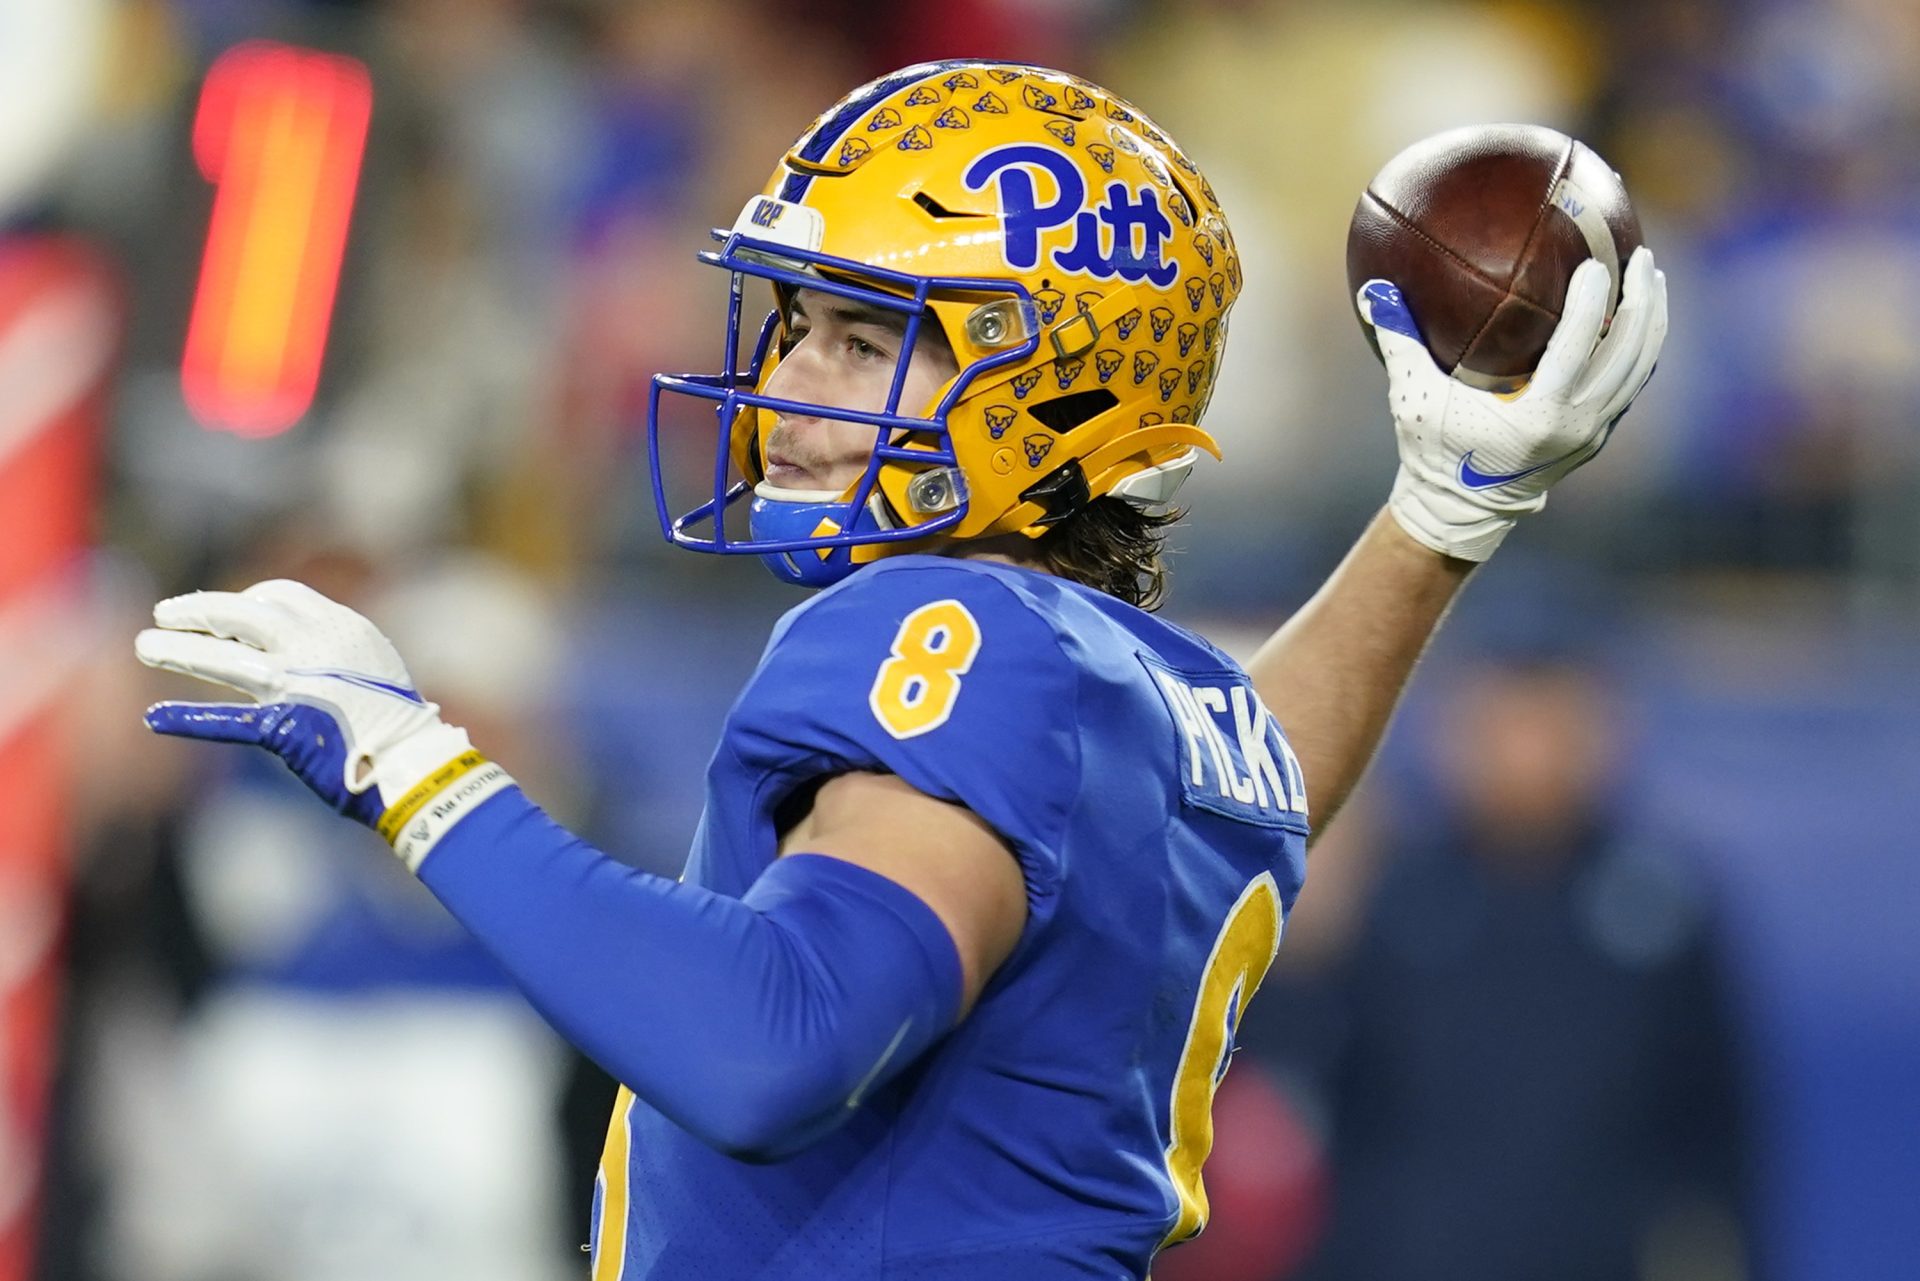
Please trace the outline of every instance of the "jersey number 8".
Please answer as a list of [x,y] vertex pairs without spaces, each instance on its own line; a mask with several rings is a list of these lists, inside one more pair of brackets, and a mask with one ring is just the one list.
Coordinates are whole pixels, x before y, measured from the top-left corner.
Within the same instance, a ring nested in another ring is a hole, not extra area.
[[1177,1216],[1162,1245],[1177,1243],[1196,1234],[1205,1226],[1209,1207],[1200,1171],[1213,1146],[1212,1103],[1230,1059],[1235,1030],[1248,1001],[1252,998],[1276,953],[1282,926],[1281,898],[1272,874],[1264,871],[1247,885],[1218,934],[1203,974],[1187,1038],[1175,1077],[1169,1112],[1170,1137],[1165,1164],[1179,1201]]
[[928,732],[947,722],[960,690],[960,679],[972,666],[981,644],[981,631],[975,619],[959,600],[948,599],[927,604],[908,614],[891,645],[891,656],[881,664],[869,695],[869,705],[880,724],[896,739],[908,739]]

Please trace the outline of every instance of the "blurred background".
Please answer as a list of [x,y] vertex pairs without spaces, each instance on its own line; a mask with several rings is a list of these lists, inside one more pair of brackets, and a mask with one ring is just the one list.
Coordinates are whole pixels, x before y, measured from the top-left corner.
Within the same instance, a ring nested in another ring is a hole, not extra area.
[[655,370],[717,368],[724,280],[693,260],[818,111],[869,76],[928,56],[1003,56],[1069,68],[1115,87],[1166,126],[1211,176],[1236,230],[1249,278],[1210,422],[1231,460],[1192,481],[1169,615],[1244,649],[1306,597],[1384,497],[1394,464],[1380,372],[1352,323],[1342,269],[1346,220],[1369,175],[1404,144],[1449,125],[1508,118],[1567,128],[1622,170],[1673,293],[1673,336],[1660,374],[1608,449],[1474,583],[1362,794],[1326,840],[1220,1097],[1211,1230],[1155,1269],[1161,1280],[1876,1281],[1920,1273],[1920,356],[1920,9],[1907,0],[1488,0],[950,0],[880,6],[819,0],[0,0],[0,834],[0,1278],[168,1281],[575,1277],[610,1085],[555,1041],[370,834],[335,822],[263,757],[153,740],[138,711],[183,689],[136,666],[130,640],[160,595],[295,575],[373,615],[423,686],[562,818],[616,856],[668,874],[680,867],[719,723],[789,595],[750,560],[693,557],[662,544],[644,484],[644,386]]

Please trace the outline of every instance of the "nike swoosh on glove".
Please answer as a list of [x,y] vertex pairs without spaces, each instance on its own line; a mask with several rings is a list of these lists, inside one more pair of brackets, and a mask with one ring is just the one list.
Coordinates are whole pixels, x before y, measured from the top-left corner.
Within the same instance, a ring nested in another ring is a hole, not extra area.
[[1542,509],[1551,486],[1596,455],[1655,369],[1668,329],[1666,280],[1643,245],[1627,261],[1621,304],[1608,327],[1605,317],[1612,281],[1604,264],[1590,259],[1574,271],[1561,317],[1536,372],[1518,394],[1502,395],[1473,388],[1449,376],[1434,363],[1398,288],[1386,280],[1367,281],[1356,298],[1361,318],[1374,329],[1386,369],[1401,464],[1388,507],[1408,535],[1437,552],[1476,562],[1489,558],[1519,517]]

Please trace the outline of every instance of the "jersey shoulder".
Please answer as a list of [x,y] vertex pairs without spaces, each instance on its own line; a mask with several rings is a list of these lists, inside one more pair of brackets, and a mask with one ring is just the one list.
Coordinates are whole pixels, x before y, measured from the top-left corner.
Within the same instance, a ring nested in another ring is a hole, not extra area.
[[1054,619],[1020,584],[1026,572],[941,557],[910,556],[871,565],[784,615],[728,722],[725,747],[751,770],[788,777],[865,770],[892,772],[928,795],[967,806],[1011,842],[1030,847],[1030,875],[1051,876],[1079,784],[1081,672]]
[[[991,562],[927,555],[907,555],[881,561],[818,593],[783,616],[772,635],[767,652],[798,640],[817,639],[822,618],[831,618],[834,630],[845,630],[852,619],[868,619],[878,628],[912,610],[944,600],[954,600],[978,621],[1007,619],[1005,626],[1034,638],[1041,630],[1056,637],[1054,648],[1065,662],[1066,656],[1057,638],[1063,626],[1055,600],[1060,594],[1060,581],[1048,575]],[[1033,661],[1045,661],[1047,655],[1039,654]]]

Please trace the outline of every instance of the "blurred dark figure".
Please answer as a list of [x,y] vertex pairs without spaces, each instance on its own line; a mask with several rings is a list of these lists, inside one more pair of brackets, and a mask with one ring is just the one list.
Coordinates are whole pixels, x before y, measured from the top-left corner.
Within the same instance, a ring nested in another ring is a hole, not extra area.
[[[1373,836],[1375,814],[1348,814],[1338,839],[1320,847],[1278,968],[1251,1007],[1241,1043],[1298,1087],[1304,1112],[1323,1123],[1333,1189],[1321,1248],[1293,1276],[1329,1281],[1728,1281],[1748,1275],[1740,1213],[1744,1167],[1740,1089],[1705,888],[1675,842],[1645,829],[1624,781],[1622,737],[1606,681],[1564,650],[1427,675],[1428,687],[1446,690],[1431,729],[1437,796]],[[1347,850],[1349,836],[1381,842],[1379,850]]]

